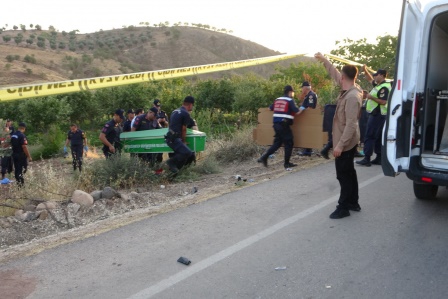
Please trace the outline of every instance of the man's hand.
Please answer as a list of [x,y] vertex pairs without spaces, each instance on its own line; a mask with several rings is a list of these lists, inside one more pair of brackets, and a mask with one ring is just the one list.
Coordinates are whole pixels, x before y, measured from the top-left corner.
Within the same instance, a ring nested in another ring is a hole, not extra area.
[[111,153],[115,153],[115,147],[112,145],[109,146],[109,150]]
[[342,150],[342,148],[338,146],[336,146],[333,150],[333,154],[336,159],[338,157],[341,156]]
[[316,52],[314,56],[317,60],[321,61],[321,62],[326,60],[326,59],[322,53],[318,52],[317,53]]

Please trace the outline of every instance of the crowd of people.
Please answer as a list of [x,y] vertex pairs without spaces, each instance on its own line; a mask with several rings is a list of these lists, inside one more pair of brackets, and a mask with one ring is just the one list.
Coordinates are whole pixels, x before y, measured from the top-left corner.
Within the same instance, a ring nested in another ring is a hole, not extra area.
[[[198,130],[197,123],[190,115],[193,109],[195,99],[191,96],[187,96],[183,101],[182,106],[171,113],[171,117],[168,122],[168,115],[161,107],[160,99],[155,99],[152,106],[146,111],[142,108],[134,110],[129,109],[125,118],[124,109],[117,109],[114,113],[112,119],[106,123],[100,131],[99,138],[103,145],[102,151],[106,159],[116,154],[120,154],[122,150],[122,144],[119,137],[122,132],[129,132],[168,128],[168,133],[164,137],[166,143],[172,150],[166,163],[171,172],[176,173],[183,167],[196,161],[195,153],[190,150],[186,144],[186,128]],[[19,187],[24,185],[24,175],[27,170],[28,164],[32,159],[28,147],[28,142],[25,134],[26,124],[21,122],[16,130],[11,120],[7,119],[0,138],[1,142],[1,171],[2,179],[1,183],[7,184],[11,181],[6,176],[14,171],[14,176]],[[68,148],[71,154],[73,170],[82,172],[83,158],[88,150],[86,133],[75,124],[71,124],[63,148],[64,156],[69,157]],[[163,153],[151,153],[134,155],[153,166],[163,162]]]
[[[190,164],[195,161],[195,154],[190,150],[186,144],[186,136],[187,128],[198,129],[195,121],[190,115],[193,109],[195,99],[191,96],[187,96],[183,101],[182,106],[171,113],[170,119],[168,122],[168,115],[165,111],[161,109],[161,102],[158,98],[153,101],[153,106],[146,111],[142,109],[133,110],[129,109],[125,118],[124,109],[117,109],[114,114],[112,119],[105,124],[101,131],[99,138],[103,145],[102,149],[105,157],[109,158],[113,155],[121,153],[122,147],[120,140],[120,134],[123,132],[130,132],[168,128],[168,133],[164,136],[166,144],[171,148],[173,152],[169,154],[169,158],[166,162],[170,171],[176,173],[183,167]],[[150,164],[151,166],[158,165],[163,162],[163,153],[147,153],[131,154]]]

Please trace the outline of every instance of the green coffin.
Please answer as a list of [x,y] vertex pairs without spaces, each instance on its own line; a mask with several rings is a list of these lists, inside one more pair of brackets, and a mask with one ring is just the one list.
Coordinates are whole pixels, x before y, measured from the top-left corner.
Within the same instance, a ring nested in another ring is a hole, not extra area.
[[[166,135],[168,130],[167,128],[159,129],[131,132],[125,132],[120,134],[120,139],[123,145],[124,151],[128,153],[156,153],[173,152],[171,148],[165,143],[164,135]],[[197,152],[204,151],[205,149],[206,134],[195,130],[187,129],[187,135],[186,137],[187,145],[192,151]]]

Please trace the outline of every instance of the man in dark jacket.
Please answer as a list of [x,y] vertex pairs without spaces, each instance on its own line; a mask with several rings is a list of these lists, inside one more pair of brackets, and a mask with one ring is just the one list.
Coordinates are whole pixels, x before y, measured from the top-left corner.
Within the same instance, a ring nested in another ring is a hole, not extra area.
[[275,133],[273,144],[257,161],[267,167],[267,160],[270,155],[274,153],[280,148],[283,143],[284,147],[284,165],[285,169],[289,169],[291,167],[298,166],[295,164],[290,162],[294,141],[293,140],[293,134],[290,127],[293,123],[295,114],[299,114],[299,110],[293,99],[294,95],[294,90],[291,85],[284,86],[284,95],[276,99],[273,104],[269,108],[274,111],[273,118],[273,126]]

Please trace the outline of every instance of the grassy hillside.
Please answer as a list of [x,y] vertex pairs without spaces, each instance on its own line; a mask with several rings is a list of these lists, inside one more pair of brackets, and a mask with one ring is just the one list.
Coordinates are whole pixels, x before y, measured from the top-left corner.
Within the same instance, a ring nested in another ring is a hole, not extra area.
[[[282,54],[252,42],[224,33],[205,29],[185,26],[163,27],[138,27],[131,26],[121,29],[116,29],[85,34],[78,34],[76,30],[68,32],[53,30],[7,30],[0,33],[0,86],[9,86],[111,75],[199,65],[255,58]],[[230,73],[240,73],[253,72],[263,77],[267,77],[274,73],[277,64],[273,63],[203,76],[220,77]],[[299,59],[282,61],[281,65],[286,66]]]

